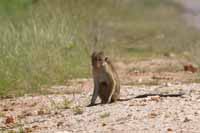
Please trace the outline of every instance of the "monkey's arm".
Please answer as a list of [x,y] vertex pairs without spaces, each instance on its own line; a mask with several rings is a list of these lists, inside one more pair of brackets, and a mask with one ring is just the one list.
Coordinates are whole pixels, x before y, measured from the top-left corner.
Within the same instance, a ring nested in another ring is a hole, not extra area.
[[91,102],[89,106],[95,105],[95,102],[98,96],[99,88],[99,86],[97,80],[94,80],[94,88],[92,97]]

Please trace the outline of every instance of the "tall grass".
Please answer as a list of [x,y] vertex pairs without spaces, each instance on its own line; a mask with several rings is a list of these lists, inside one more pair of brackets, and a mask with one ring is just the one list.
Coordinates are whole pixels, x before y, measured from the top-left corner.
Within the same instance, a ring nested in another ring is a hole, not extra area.
[[89,75],[89,54],[91,50],[93,50],[97,42],[95,39],[99,31],[98,27],[103,20],[109,15],[105,13],[111,7],[112,9],[112,2],[94,0],[93,2],[86,0],[81,1],[67,0],[61,0],[57,1],[53,0],[43,0],[34,2],[33,0],[29,0],[29,5],[23,6],[28,1],[20,0],[21,1],[13,0],[13,2],[4,1],[0,3],[5,5],[4,13],[0,17],[1,21],[0,32],[1,39],[0,44],[0,95],[11,94],[20,95],[27,93],[40,91],[40,87],[44,85],[48,85],[62,83],[69,79],[79,77],[85,77]]
[[40,88],[44,85],[59,84],[64,83],[67,79],[79,77],[86,77],[90,74],[89,65],[89,55],[92,50],[97,49],[103,49],[109,54],[114,57],[117,52],[119,56],[129,55],[127,57],[138,56],[142,56],[143,52],[147,56],[159,51],[179,51],[198,38],[199,33],[192,30],[183,25],[179,16],[180,12],[179,8],[169,0],[126,0],[122,1],[118,0],[46,0],[14,0],[10,1],[2,0],[0,3],[0,9],[2,12],[0,16],[0,95],[13,94],[21,95],[21,94],[40,91]]
[[[31,5],[27,10],[28,14],[23,14],[11,16],[2,16],[3,23],[1,20],[0,33],[1,38],[0,43],[0,78],[1,76],[0,85],[0,94],[2,95],[13,92],[18,94],[22,94],[28,92],[35,91],[43,85],[54,84],[63,82],[67,79],[74,77],[82,77],[88,75],[89,72],[88,67],[89,64],[87,52],[84,49],[84,45],[79,45],[75,35],[77,31],[76,23],[71,20],[73,16],[68,16],[69,14],[61,15],[66,12],[62,12],[63,8],[59,9],[60,6],[58,5],[54,5],[54,2],[50,3],[46,1],[42,1],[36,5]],[[57,4],[62,4],[58,2],[57,2]]]

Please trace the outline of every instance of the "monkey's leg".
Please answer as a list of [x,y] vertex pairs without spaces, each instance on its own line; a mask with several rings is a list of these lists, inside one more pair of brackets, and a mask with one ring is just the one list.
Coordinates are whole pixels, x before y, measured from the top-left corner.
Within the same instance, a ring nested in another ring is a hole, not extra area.
[[109,87],[106,83],[107,82],[103,82],[99,84],[99,96],[101,100],[101,104],[106,104],[107,103],[110,92]]
[[114,93],[111,99],[111,103],[116,102],[118,100],[118,96],[114,96],[117,94]]
[[108,102],[104,100],[103,101],[102,99],[101,104],[106,104]]
[[117,82],[116,83],[115,91],[111,99],[111,102],[116,102],[119,98],[120,100],[120,84],[121,83]]
[[113,79],[112,81],[114,83],[111,83],[110,88],[111,88],[111,92],[108,99],[107,103],[111,103],[112,97],[115,92],[116,87],[116,83]]

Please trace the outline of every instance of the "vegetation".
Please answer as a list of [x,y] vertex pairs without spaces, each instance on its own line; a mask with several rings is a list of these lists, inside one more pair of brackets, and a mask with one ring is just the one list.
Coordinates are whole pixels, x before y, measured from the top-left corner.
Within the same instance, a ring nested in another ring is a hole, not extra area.
[[75,115],[79,115],[84,113],[84,111],[83,107],[79,106],[77,106],[73,107],[74,116]]
[[62,83],[69,79],[79,77],[86,77],[90,74],[89,67],[89,53],[95,49],[102,49],[113,57],[115,54],[120,55],[116,58],[124,57],[135,58],[144,58],[153,56],[170,51],[179,53],[188,49],[188,45],[193,45],[199,37],[199,32],[184,25],[180,17],[182,9],[170,0],[126,0],[122,1],[116,0],[53,0],[14,0],[10,1],[4,0],[0,0],[0,65],[0,95],[11,95],[9,94],[20,95],[27,93],[38,92],[42,86],[47,85]]

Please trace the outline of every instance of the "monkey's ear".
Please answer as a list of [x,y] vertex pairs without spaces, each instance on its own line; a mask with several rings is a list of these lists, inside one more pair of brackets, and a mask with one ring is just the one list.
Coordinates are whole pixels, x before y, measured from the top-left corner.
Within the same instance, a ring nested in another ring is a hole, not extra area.
[[97,53],[95,50],[91,55],[91,57],[94,57]]
[[109,59],[106,55],[105,60],[106,61],[110,60]]

